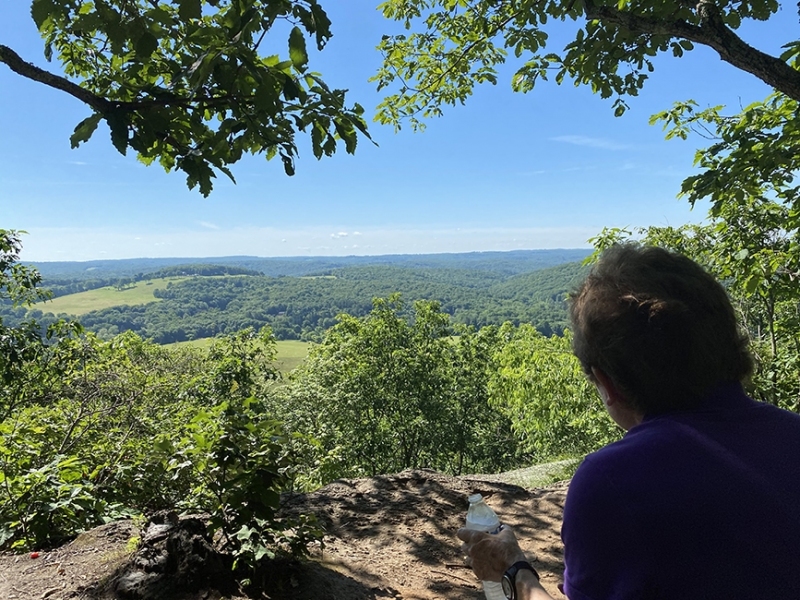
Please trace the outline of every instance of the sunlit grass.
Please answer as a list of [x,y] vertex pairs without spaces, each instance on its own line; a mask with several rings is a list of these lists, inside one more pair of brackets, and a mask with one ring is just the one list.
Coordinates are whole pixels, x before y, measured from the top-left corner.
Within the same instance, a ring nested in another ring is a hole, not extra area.
[[[301,364],[305,359],[312,344],[311,342],[307,342],[295,340],[280,340],[276,342],[277,356],[276,365],[281,373],[287,373]],[[201,339],[175,343],[164,345],[167,347],[190,347],[202,349],[208,349],[213,343],[215,338],[203,338]]]
[[481,478],[513,484],[528,489],[547,486],[555,482],[571,479],[583,458],[569,458],[552,462],[535,465],[502,473],[490,475],[480,475]]
[[74,316],[79,316],[97,310],[123,305],[135,306],[157,301],[152,292],[157,289],[165,289],[170,282],[177,282],[187,279],[187,277],[172,277],[138,282],[121,290],[111,286],[96,289],[63,296],[37,304],[36,307],[46,313],[60,314],[64,313]]
[[291,371],[302,363],[307,356],[310,348],[313,344],[309,342],[294,340],[284,340],[276,342],[277,346],[277,359],[279,370],[285,373]]

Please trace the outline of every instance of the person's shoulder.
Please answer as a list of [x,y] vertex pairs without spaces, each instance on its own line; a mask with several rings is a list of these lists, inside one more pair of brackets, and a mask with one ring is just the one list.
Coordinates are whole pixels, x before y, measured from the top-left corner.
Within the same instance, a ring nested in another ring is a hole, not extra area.
[[596,465],[609,466],[619,462],[627,462],[638,456],[655,451],[664,444],[675,443],[677,431],[682,428],[680,424],[670,419],[656,419],[645,421],[635,426],[625,433],[622,438],[598,450],[587,455],[584,461],[587,465]]
[[751,399],[752,403],[752,411],[756,414],[766,418],[800,427],[800,414],[763,402]]
[[589,491],[598,488],[606,488],[609,481],[616,479],[618,470],[624,467],[627,457],[635,453],[639,443],[627,435],[621,439],[587,455],[583,460],[573,476],[570,486],[570,492],[574,489],[581,489]]
[[631,480],[647,477],[655,465],[661,464],[665,457],[673,453],[676,446],[682,446],[681,425],[670,420],[646,421],[628,431],[623,438],[587,455],[584,459],[573,477],[570,487],[587,490],[596,489],[608,489],[609,485],[621,485]]

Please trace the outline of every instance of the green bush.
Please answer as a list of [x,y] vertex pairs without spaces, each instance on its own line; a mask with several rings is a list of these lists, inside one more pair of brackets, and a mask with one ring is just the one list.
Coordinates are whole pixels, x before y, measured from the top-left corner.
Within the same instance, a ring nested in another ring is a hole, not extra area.
[[309,469],[296,475],[301,485],[321,484],[339,477],[371,476],[411,468],[427,467],[450,473],[497,471],[517,466],[521,460],[508,418],[488,405],[488,384],[498,337],[496,328],[483,328],[479,333],[470,328],[454,330],[436,302],[417,302],[410,317],[404,317],[402,301],[398,294],[387,299],[376,299],[371,314],[361,318],[340,314],[339,323],[328,331],[322,343],[313,348],[307,360],[281,392],[280,403],[275,407],[293,430],[302,434],[293,441],[293,450],[306,458],[300,463]]

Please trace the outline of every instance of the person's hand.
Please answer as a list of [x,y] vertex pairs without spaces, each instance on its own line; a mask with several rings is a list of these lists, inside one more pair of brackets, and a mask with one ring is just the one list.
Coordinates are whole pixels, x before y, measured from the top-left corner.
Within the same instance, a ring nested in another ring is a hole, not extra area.
[[479,579],[485,581],[501,581],[506,570],[517,561],[527,560],[518,543],[511,527],[504,526],[499,533],[493,534],[462,528],[457,533],[458,538],[463,541],[462,550],[468,558],[468,562]]

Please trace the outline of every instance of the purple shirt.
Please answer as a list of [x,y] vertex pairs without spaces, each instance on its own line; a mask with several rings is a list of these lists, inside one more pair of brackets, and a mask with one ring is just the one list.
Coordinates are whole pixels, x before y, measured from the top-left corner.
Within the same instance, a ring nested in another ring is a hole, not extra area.
[[618,441],[587,457],[574,476],[567,496],[562,531],[565,548],[565,592],[570,600],[631,599],[800,599],[800,416],[748,398],[738,384],[722,386],[695,410],[647,418]]

